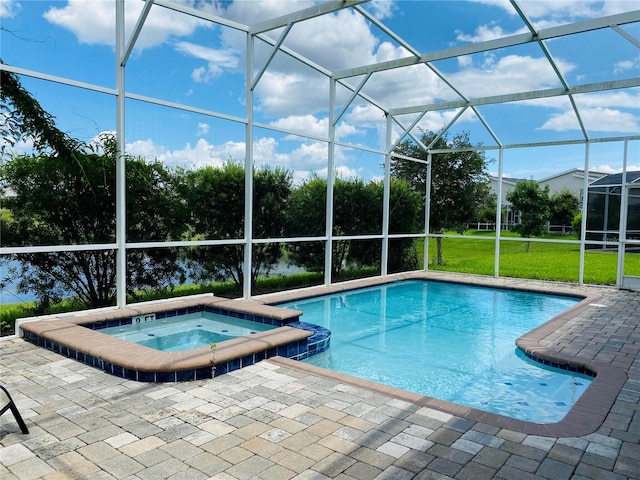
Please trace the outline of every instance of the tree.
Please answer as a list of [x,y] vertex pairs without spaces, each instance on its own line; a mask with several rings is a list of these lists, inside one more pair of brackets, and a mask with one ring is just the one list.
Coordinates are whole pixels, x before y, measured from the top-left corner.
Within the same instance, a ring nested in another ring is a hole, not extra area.
[[[333,235],[338,236],[382,234],[383,202],[383,182],[365,182],[361,179],[347,179],[335,178],[334,189]],[[325,221],[327,181],[315,176],[292,191],[288,216],[288,236],[323,236]],[[377,239],[366,240],[334,240],[332,247],[332,279],[337,280],[346,265],[351,264],[359,267],[380,266],[381,260],[381,241]],[[390,233],[412,233],[416,231],[420,215],[420,198],[405,182],[393,179],[390,188]],[[324,267],[324,242],[304,243],[291,243],[288,248],[292,262],[311,271],[322,271]],[[394,239],[390,242],[388,267],[391,272],[417,268],[417,260],[412,239]]]
[[[3,244],[24,246],[43,245],[87,245],[115,242],[115,171],[116,157],[115,140],[108,136],[103,138],[102,151],[86,152],[75,150],[73,162],[56,152],[13,156],[0,167],[2,178],[16,195],[5,200],[11,215],[2,225]],[[18,254],[7,257],[13,262],[8,275],[19,280],[16,286],[19,293],[33,292],[37,297],[42,308],[69,296],[90,307],[99,307],[113,304],[116,296],[115,250],[72,251]],[[141,159],[126,157],[126,175],[129,191],[127,206],[127,241],[179,239],[179,234],[173,207],[175,200],[171,194],[172,176],[159,162],[148,163]],[[127,256],[127,292],[132,295],[141,290],[169,288],[180,271],[174,251],[167,249],[145,250],[131,250]]]
[[[115,239],[115,179],[116,145],[113,136],[103,136],[101,145],[89,146],[59,130],[54,119],[21,84],[17,75],[0,70],[0,112],[3,116],[1,153],[21,139],[31,139],[34,151],[32,155],[10,156],[1,167],[4,206],[10,210],[1,223],[3,245],[52,245],[108,243]],[[39,300],[41,310],[64,296],[72,295],[90,308],[112,304],[116,294],[115,251],[56,251],[45,254],[25,254],[6,256],[2,261],[11,262],[10,277],[19,279],[16,286],[19,293],[33,292]],[[160,163],[126,157],[127,205],[127,239],[132,242],[142,239],[167,240],[179,238],[175,212],[176,199],[171,194],[172,175]],[[169,288],[182,273],[172,249],[136,250],[127,253],[127,292],[134,296],[139,290]],[[16,195],[8,198],[4,193],[9,189]]]
[[[401,179],[392,178],[390,186],[389,229],[390,234],[414,233],[422,231],[423,218],[422,211],[422,200],[420,195],[412,190],[408,182]],[[410,238],[389,239],[388,272],[390,273],[418,269],[418,259],[414,239]],[[383,181],[377,183],[382,199]]]
[[[244,238],[245,172],[243,167],[233,162],[228,162],[221,168],[210,167],[184,172],[179,194],[184,200],[188,229],[187,239],[204,239],[227,240]],[[291,189],[292,177],[290,172],[282,169],[269,170],[265,168],[253,172],[253,238],[276,238],[282,236],[286,208]],[[189,250],[188,263],[193,279],[201,283],[232,279],[240,290],[243,284],[244,245],[226,245],[207,247],[194,247]],[[282,256],[282,246],[278,243],[255,244],[252,253],[251,281],[254,286],[258,277],[269,273]]]
[[[305,180],[301,185],[293,189],[289,198],[285,228],[286,236],[293,237],[316,237],[325,235],[327,182],[314,174],[309,180]],[[312,242],[297,242],[286,245],[290,260],[293,264],[305,267],[309,271],[320,272],[324,271],[324,242],[320,241]],[[339,270],[336,266],[333,270],[337,274]]]
[[579,213],[579,198],[566,188],[561,191],[553,194],[550,199],[550,222],[555,225],[571,225],[576,214]]
[[0,153],[4,154],[7,146],[12,146],[19,140],[26,137],[32,139],[35,151],[43,151],[48,147],[56,153],[67,158],[74,158],[77,151],[84,148],[81,142],[58,129],[53,116],[44,110],[31,94],[22,86],[17,75],[5,70],[0,70],[0,114],[3,120],[0,124],[2,139],[0,143]]
[[[326,232],[326,213],[327,181],[314,174],[311,179],[305,181],[292,191],[289,201],[289,208],[287,214],[287,237],[300,236],[306,237],[324,236]],[[339,236],[350,235],[362,228],[370,233],[370,226],[368,221],[367,200],[365,196],[365,184],[360,180],[352,182],[337,177],[334,182],[333,221],[333,235]],[[296,265],[302,266],[309,271],[323,272],[325,262],[325,242],[300,242],[292,243],[287,246],[290,261]],[[333,240],[332,248],[331,278],[337,280],[346,262],[349,250],[350,240]]]
[[[389,234],[415,233],[421,230],[421,198],[416,192],[412,191],[409,185],[403,180],[392,178],[390,186],[389,219]],[[387,267],[389,273],[412,270],[418,268],[418,262],[414,240],[410,238],[395,238],[389,240],[388,262]],[[362,233],[381,233],[382,229],[384,184],[381,180],[376,182],[370,182],[367,186],[368,193],[364,198],[366,202],[364,207],[368,212],[370,227]],[[349,260],[360,266],[374,266],[380,269],[381,263],[381,244],[379,240],[351,241],[349,249]],[[353,231],[354,235],[359,233]]]
[[[488,164],[484,151],[471,143],[467,132],[455,135],[450,142],[446,135],[442,135],[431,148],[436,149],[467,150],[432,154],[431,177],[431,195],[429,201],[425,200],[426,192],[427,166],[421,163],[396,158],[392,158],[391,171],[393,177],[406,180],[430,207],[430,218],[429,229],[430,233],[441,233],[447,230],[454,230],[461,233],[466,229],[468,223],[478,217],[479,211],[485,203],[490,191],[489,185],[490,177],[486,169]],[[400,143],[394,151],[401,155],[423,160],[427,160],[427,153],[414,142],[407,140]],[[430,145],[437,135],[435,132],[424,131],[421,140],[424,145]],[[437,265],[443,264],[441,237],[437,237]]]
[[[549,186],[545,185],[544,189],[540,187],[535,180],[525,180],[517,182],[513,190],[507,193],[506,198],[512,205],[514,209],[521,212],[520,223],[513,226],[512,229],[523,237],[529,238],[533,236],[542,236],[546,231],[546,225],[550,216]],[[526,251],[529,252],[530,246],[530,242],[526,242]]]
[[582,213],[580,212],[575,215],[571,223],[571,227],[573,231],[577,235],[578,239],[582,239]]
[[477,220],[484,223],[496,223],[497,203],[497,194],[489,194],[485,199],[484,203],[479,210]]

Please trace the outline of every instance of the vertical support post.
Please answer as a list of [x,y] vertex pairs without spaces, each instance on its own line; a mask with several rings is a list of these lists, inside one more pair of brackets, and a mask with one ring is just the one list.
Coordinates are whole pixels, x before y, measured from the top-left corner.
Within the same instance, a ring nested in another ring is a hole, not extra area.
[[624,140],[624,144],[623,163],[622,180],[620,210],[619,218],[620,218],[619,228],[618,251],[617,274],[616,287],[622,287],[624,282],[624,260],[626,249],[626,232],[628,213],[628,203],[629,191],[627,179],[628,144],[628,140]]
[[247,32],[246,57],[246,109],[245,158],[245,189],[244,230],[244,251],[243,274],[243,298],[247,299],[251,297],[252,293],[251,288],[252,284],[251,280],[252,264],[252,243],[253,231],[252,227],[253,213],[253,98],[253,87],[254,37],[250,32]]
[[385,149],[386,153],[385,158],[384,173],[383,196],[382,234],[383,236],[381,258],[381,275],[385,277],[388,273],[389,243],[390,203],[390,180],[391,182],[390,171],[391,151],[392,145],[391,141],[392,127],[391,116],[386,112],[386,145]]
[[603,225],[603,232],[602,241],[604,242],[602,246],[602,250],[606,250],[607,244],[606,244],[608,236],[609,222],[609,213],[610,197],[613,190],[610,186],[605,186],[606,191],[604,208]]
[[330,77],[329,121],[328,123],[329,131],[329,137],[327,167],[327,187],[326,210],[326,228],[325,233],[326,237],[325,246],[325,285],[330,285],[332,282],[332,252],[333,230],[334,184],[335,170],[334,172],[335,152],[335,113],[336,91],[336,80]]
[[124,0],[116,0],[115,4],[116,12],[116,133],[117,150],[116,155],[116,261],[116,287],[117,307],[123,309],[126,305],[127,279],[126,256],[126,191],[125,132],[125,67],[122,62],[125,46],[125,13]]
[[578,282],[581,286],[584,282],[584,275],[586,243],[586,230],[587,214],[588,196],[589,174],[589,167],[590,143],[588,140],[585,146],[585,161],[584,170],[583,189],[582,210],[581,208],[582,215],[580,239],[579,277]]
[[496,234],[494,254],[494,277],[499,277],[499,269],[501,230],[502,201],[503,189],[503,171],[504,161],[503,157],[504,149],[501,145],[499,150],[498,173],[497,199],[496,206]]
[[430,217],[430,203],[431,181],[432,153],[428,151],[427,156],[427,172],[426,177],[425,200],[425,224],[424,222],[425,229],[424,256],[423,261],[424,265],[424,270],[428,270],[429,260],[429,239]]

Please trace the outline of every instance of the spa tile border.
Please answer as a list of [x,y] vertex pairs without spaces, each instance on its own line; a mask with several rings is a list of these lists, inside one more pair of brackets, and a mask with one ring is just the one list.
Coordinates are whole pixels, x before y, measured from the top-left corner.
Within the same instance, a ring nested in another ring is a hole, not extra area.
[[578,303],[547,322],[517,339],[516,344],[528,358],[543,364],[595,377],[590,385],[563,419],[556,423],[546,424],[523,421],[425,396],[307,364],[278,357],[269,360],[283,366],[362,388],[478,422],[527,434],[549,437],[570,437],[591,434],[601,426],[627,379],[626,373],[621,369],[598,361],[568,355],[542,345],[541,341],[578,316],[586,309],[599,301],[600,296],[586,293],[584,288],[574,284],[540,283],[534,285],[518,279],[498,278],[425,271],[393,275],[383,278],[371,278],[334,284],[330,286],[310,287],[301,292],[283,292],[262,296],[256,299],[273,305],[324,294],[330,294],[411,279],[458,283],[470,285],[568,296],[582,298]]
[[[250,312],[245,312],[217,306],[210,306],[199,304],[199,305],[182,308],[178,308],[165,311],[153,312],[148,313],[154,315],[154,320],[166,319],[189,314],[196,313],[206,312],[254,322],[278,327],[297,322],[299,316],[294,316],[282,318],[277,318],[267,317]],[[81,326],[95,330],[100,330],[112,327],[131,325],[135,317],[143,316],[145,315],[134,315],[132,316],[109,320],[79,324]]]
[[[21,333],[32,343],[95,367],[122,378],[145,382],[166,382],[185,381],[209,378],[227,373],[275,356],[304,359],[329,347],[330,332],[320,327],[313,328],[298,321],[301,312],[244,300],[229,300],[206,295],[201,295],[174,301],[151,302],[143,305],[132,305],[125,309],[103,309],[85,314],[71,314],[23,319],[19,325]],[[202,311],[206,310],[277,326],[276,329],[218,343],[214,352],[209,346],[182,352],[163,352],[100,333],[100,329],[86,328],[93,322],[102,328],[130,323],[132,317],[154,313],[157,318],[166,318],[182,313]]]

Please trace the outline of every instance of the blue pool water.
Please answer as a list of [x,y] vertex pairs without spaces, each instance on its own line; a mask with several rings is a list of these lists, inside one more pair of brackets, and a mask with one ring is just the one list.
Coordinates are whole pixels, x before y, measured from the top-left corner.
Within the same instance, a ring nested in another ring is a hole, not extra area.
[[181,351],[194,349],[231,339],[273,329],[275,326],[227,316],[204,311],[139,323],[105,328],[100,330],[100,332],[155,349],[165,351]]
[[323,326],[332,331],[331,345],[328,350],[304,361],[329,369],[455,403],[523,420],[551,424],[562,419],[591,382],[591,377],[544,366],[525,357],[514,345],[518,337],[542,324],[578,302],[576,298],[426,281],[404,281],[396,283],[286,303],[279,305],[303,311],[302,321]]

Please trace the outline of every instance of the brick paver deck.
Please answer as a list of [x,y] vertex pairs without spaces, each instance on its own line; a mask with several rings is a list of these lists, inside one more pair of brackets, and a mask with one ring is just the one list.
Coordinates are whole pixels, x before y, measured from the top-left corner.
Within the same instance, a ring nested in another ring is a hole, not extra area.
[[616,480],[640,478],[640,293],[590,287],[602,298],[559,329],[550,332],[539,343],[563,355],[614,366],[626,373],[627,379],[601,425],[589,435],[559,438],[522,433],[421,405],[393,395],[302,369],[287,361],[266,361],[210,380],[160,384],[140,383],[119,378],[18,339],[0,341],[0,380],[10,391],[31,432],[27,435],[21,434],[9,411],[0,417],[0,476],[1,480],[57,479],[237,479],[310,480],[333,478],[344,480],[393,479],[595,479]]

